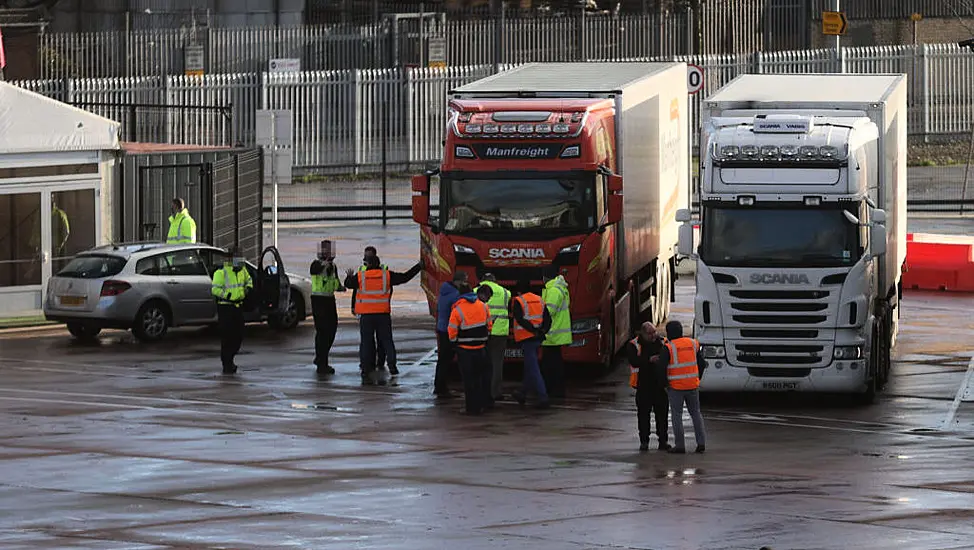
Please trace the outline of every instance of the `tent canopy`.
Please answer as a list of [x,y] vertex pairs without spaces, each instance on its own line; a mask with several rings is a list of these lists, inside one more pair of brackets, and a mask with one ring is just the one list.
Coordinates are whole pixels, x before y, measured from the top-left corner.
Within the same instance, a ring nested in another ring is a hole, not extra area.
[[0,81],[0,154],[116,150],[120,149],[119,136],[119,123],[7,83]]

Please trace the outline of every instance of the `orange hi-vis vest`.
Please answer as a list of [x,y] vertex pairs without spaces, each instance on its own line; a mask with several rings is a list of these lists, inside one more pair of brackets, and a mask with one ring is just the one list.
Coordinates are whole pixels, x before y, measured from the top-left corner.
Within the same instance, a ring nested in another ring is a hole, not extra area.
[[385,269],[372,269],[358,272],[358,288],[356,292],[355,314],[379,314],[391,312],[390,304],[392,295],[389,271]]
[[[634,366],[630,364],[630,372],[629,383],[630,387],[634,389],[638,388],[639,367]],[[637,355],[641,354],[641,346],[638,337],[632,339],[630,342],[636,349]]]
[[670,356],[670,360],[667,370],[667,377],[670,387],[676,390],[693,390],[698,388],[700,383],[697,356],[698,343],[694,338],[682,337],[666,343]]
[[451,341],[456,342],[459,347],[465,349],[483,349],[486,345],[492,324],[490,317],[489,307],[483,302],[479,300],[472,302],[461,298],[453,306],[448,327],[448,334]]
[[[545,305],[540,296],[533,293],[527,293],[519,296],[515,299],[521,306],[524,317],[526,321],[536,328],[542,326]],[[523,328],[517,321],[513,322],[515,342],[520,342],[535,337],[535,334]]]

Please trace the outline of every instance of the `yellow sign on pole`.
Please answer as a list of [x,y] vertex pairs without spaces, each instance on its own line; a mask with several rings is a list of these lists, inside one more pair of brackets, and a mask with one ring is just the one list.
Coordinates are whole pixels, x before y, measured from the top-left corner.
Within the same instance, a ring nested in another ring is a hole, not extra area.
[[848,26],[845,14],[842,12],[822,11],[822,30],[823,34],[832,36],[845,35]]
[[915,22],[921,21],[923,18],[922,14],[918,13],[913,13],[911,16],[911,20]]

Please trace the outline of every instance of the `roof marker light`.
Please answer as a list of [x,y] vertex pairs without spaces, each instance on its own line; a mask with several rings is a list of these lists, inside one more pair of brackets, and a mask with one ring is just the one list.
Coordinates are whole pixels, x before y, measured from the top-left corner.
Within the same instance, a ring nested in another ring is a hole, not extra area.
[[534,124],[522,124],[517,127],[517,132],[524,134],[529,134],[534,132]]
[[744,156],[750,157],[754,157],[759,154],[759,150],[757,146],[753,145],[745,145],[741,147],[741,151]]
[[500,126],[500,132],[504,134],[513,134],[517,132],[517,126],[513,124],[504,124]]
[[549,124],[539,124],[535,126],[535,131],[538,133],[551,133],[553,127]]
[[479,124],[467,124],[465,127],[465,133],[470,134],[478,134],[482,133],[483,127]]
[[569,131],[569,125],[567,124],[554,124],[553,129],[554,133],[568,133]]
[[497,134],[499,131],[499,126],[496,124],[485,124],[483,127],[483,134]]
[[780,154],[784,157],[795,157],[798,153],[798,148],[793,145],[784,145],[780,147]]

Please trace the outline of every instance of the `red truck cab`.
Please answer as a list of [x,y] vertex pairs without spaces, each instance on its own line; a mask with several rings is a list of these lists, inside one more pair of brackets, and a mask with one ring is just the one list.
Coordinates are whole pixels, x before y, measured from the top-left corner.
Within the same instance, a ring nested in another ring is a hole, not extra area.
[[[485,273],[494,273],[499,284],[513,290],[519,280],[528,280],[535,292],[541,294],[543,268],[553,264],[567,280],[571,295],[573,343],[563,351],[566,362],[607,363],[615,350],[608,332],[601,329],[611,325],[612,284],[613,225],[622,217],[621,178],[615,174],[615,111],[612,99],[501,99],[453,100],[438,185],[430,185],[433,174],[413,177],[413,217],[421,226],[423,270],[421,282],[434,314],[440,285],[451,280],[455,270],[465,270],[475,285]],[[520,356],[512,341],[507,357]]]

